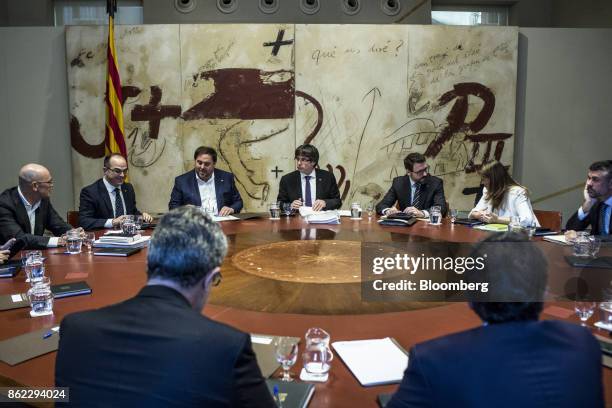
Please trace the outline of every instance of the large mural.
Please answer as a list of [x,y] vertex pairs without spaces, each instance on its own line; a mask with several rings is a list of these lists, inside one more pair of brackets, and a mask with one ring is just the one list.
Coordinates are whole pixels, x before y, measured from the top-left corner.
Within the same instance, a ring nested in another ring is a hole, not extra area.
[[[173,25],[115,26],[116,44],[123,90],[125,131],[129,153],[130,179],[136,190],[140,208],[153,212],[165,212],[174,178],[193,167],[193,151],[200,145],[214,146],[219,154],[218,167],[234,173],[247,211],[260,211],[276,198],[280,176],[294,170],[293,150],[304,141],[316,145],[321,153],[319,166],[334,172],[346,207],[352,202],[378,202],[396,176],[405,174],[403,159],[410,151],[426,154],[432,173],[444,179],[447,198],[454,208],[471,209],[479,179],[477,171],[484,163],[496,159],[510,166],[513,155],[518,32],[517,28],[377,25],[219,25]],[[106,27],[68,27],[66,33],[75,198],[82,188],[101,176],[104,151],[104,100],[106,60]]]

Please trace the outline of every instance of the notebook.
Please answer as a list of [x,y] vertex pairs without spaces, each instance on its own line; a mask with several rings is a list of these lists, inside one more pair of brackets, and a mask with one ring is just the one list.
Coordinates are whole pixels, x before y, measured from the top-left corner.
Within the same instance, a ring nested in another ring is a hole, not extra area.
[[15,276],[19,273],[22,264],[20,260],[9,260],[4,264],[0,265],[0,278],[11,278]]
[[139,248],[94,248],[93,255],[104,256],[118,256],[125,257],[130,256],[142,250]]
[[338,355],[357,379],[362,386],[369,386],[398,383],[402,381],[403,374],[408,364],[408,356],[406,352],[394,339],[387,337],[388,338],[377,339],[346,341],[340,341],[331,343]]
[[277,400],[277,406],[284,408],[303,408],[307,407],[311,399],[315,389],[314,385],[312,384],[301,382],[285,382],[278,380],[267,379],[266,383],[270,392],[274,396],[274,388],[277,387],[279,403]]
[[591,268],[612,269],[612,257],[605,256],[594,258],[587,257],[569,256],[565,256],[566,261],[573,267],[586,268]]

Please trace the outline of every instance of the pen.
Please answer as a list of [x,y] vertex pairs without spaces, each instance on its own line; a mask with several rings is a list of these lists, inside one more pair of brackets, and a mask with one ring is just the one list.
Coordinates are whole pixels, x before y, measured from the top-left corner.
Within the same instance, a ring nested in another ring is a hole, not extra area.
[[43,337],[41,338],[46,339],[52,336],[53,335],[53,331],[51,330],[47,332],[43,335]]
[[280,399],[278,385],[275,385],[273,389],[274,399],[276,400],[278,408],[282,408],[282,403]]

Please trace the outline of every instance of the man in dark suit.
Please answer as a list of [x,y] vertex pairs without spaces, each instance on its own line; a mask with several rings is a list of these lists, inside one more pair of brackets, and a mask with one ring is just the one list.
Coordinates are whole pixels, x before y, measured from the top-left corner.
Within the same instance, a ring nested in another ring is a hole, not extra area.
[[[49,170],[39,164],[27,164],[20,169],[18,186],[5,190],[0,196],[0,242],[4,242],[12,238],[23,239],[26,249],[40,249],[65,245],[60,236],[72,228],[61,218],[54,209],[49,199],[54,183]],[[56,237],[42,236],[46,230],[51,231]]]
[[604,407],[603,394],[601,352],[597,341],[586,328],[570,323],[554,320],[538,321],[547,281],[547,263],[541,250],[521,234],[506,233],[493,236],[477,246],[471,258],[486,257],[482,269],[475,268],[464,273],[469,283],[488,282],[488,292],[474,296],[470,306],[483,322],[482,326],[415,345],[410,351],[408,367],[398,390],[386,408],[429,407],[467,407],[471,408],[508,407]]
[[194,171],[190,171],[175,178],[175,183],[171,195],[169,206],[170,210],[180,206],[189,204],[210,209],[212,213],[224,216],[240,212],[243,206],[240,194],[236,187],[233,173],[214,168],[217,161],[217,153],[212,147],[199,146],[194,153]]
[[249,334],[210,319],[201,314],[210,290],[221,282],[220,266],[227,251],[227,242],[220,227],[196,207],[186,206],[168,212],[159,222],[149,245],[147,271],[148,283],[136,296],[121,303],[95,310],[76,313],[67,316],[61,321],[59,347],[56,362],[56,386],[70,388],[70,404],[75,406],[104,407],[163,407],[167,406],[204,407],[275,407],[256,360]]
[[125,215],[142,215],[144,222],[150,222],[154,219],[147,213],[142,213],[137,209],[134,189],[131,184],[125,182],[128,170],[127,160],[119,154],[112,154],[104,158],[104,176],[92,184],[83,188],[80,193],[79,220],[80,226],[88,230],[118,227],[125,218]]
[[589,168],[584,191],[584,202],[568,221],[566,227],[569,230],[585,230],[590,226],[592,235],[610,235],[612,228],[612,160],[594,162]]
[[[376,207],[377,214],[390,215],[401,211],[408,214],[421,218],[430,216],[428,210],[433,206],[440,206],[443,216],[447,213],[446,202],[444,194],[443,182],[440,178],[429,175],[425,157],[419,153],[409,153],[404,160],[404,166],[408,174],[394,178],[391,187],[382,200]],[[399,210],[393,205],[398,202]]]
[[283,203],[291,203],[291,207],[296,210],[302,206],[311,207],[315,211],[337,209],[341,207],[342,203],[337,183],[333,174],[327,171],[314,168],[318,165],[319,154],[318,150],[312,145],[306,144],[298,147],[295,151],[295,157],[297,170],[283,176],[280,181],[279,190],[277,200]]

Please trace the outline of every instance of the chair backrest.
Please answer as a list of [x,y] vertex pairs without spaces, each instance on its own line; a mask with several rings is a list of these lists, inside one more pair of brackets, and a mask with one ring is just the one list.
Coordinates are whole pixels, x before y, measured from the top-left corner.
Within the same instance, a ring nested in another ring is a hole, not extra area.
[[79,211],[75,210],[71,210],[67,211],[67,222],[74,228],[78,228],[79,226]]
[[558,211],[554,211],[536,210],[534,208],[534,213],[543,228],[548,228],[554,231],[560,231],[562,228],[562,213]]

